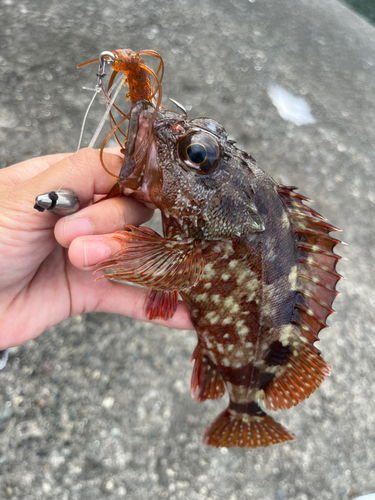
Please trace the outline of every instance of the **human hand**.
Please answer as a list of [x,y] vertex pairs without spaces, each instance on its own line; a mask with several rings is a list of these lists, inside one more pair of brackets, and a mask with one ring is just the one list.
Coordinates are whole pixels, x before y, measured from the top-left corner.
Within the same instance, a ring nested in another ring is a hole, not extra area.
[[[72,165],[74,155],[60,154],[28,160],[0,171],[0,350],[21,344],[37,336],[50,327],[73,315],[88,312],[106,312],[122,314],[137,319],[148,321],[144,311],[144,304],[147,290],[106,280],[94,281],[93,271],[98,263],[120,250],[120,246],[109,234],[128,225],[138,226],[151,218],[154,211],[132,198],[122,196],[106,200],[98,204],[92,204],[96,196],[108,193],[114,181],[101,167],[98,151],[87,149],[79,151],[73,171],[64,185],[64,189],[71,189],[79,196],[82,209],[75,214],[61,218],[49,212],[40,213],[32,210],[35,198],[39,194],[57,189],[64,180]],[[192,329],[186,306],[181,301],[176,312],[169,321],[156,320],[153,322],[176,328]],[[121,158],[115,154],[105,153],[105,161],[111,171],[120,170]]]

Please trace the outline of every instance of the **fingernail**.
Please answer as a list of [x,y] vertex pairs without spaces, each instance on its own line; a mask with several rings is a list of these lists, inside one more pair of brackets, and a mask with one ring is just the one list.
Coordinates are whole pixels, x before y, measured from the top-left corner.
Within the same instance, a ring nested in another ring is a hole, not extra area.
[[92,235],[94,234],[94,230],[89,220],[85,218],[73,217],[67,217],[64,223],[64,231],[66,240],[70,243],[74,238],[81,236]]
[[84,241],[83,245],[84,249],[84,257],[85,267],[89,267],[97,264],[107,258],[111,256],[111,249],[105,242],[99,241],[93,242],[95,241]]

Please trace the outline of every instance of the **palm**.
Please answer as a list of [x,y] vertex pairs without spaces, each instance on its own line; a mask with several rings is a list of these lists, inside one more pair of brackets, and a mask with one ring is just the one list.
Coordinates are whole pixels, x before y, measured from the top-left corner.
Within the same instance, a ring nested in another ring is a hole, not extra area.
[[95,309],[95,301],[100,299],[100,295],[108,284],[104,282],[97,282],[93,288],[94,279],[91,272],[86,272],[76,269],[68,259],[68,250],[56,243],[52,228],[39,231],[24,231],[16,230],[7,235],[11,242],[15,240],[14,232],[17,231],[17,242],[22,241],[22,245],[2,244],[2,257],[0,265],[2,306],[4,315],[1,326],[9,326],[13,333],[15,344],[24,341],[23,336],[27,331],[27,337],[33,336],[72,315]]

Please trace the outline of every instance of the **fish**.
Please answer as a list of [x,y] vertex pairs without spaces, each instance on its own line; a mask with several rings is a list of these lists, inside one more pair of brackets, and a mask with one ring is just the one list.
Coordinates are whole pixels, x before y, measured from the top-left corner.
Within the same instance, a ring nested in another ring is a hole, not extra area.
[[[327,327],[326,320],[333,311],[332,304],[337,295],[336,285],[341,277],[335,269],[340,257],[333,250],[340,241],[329,234],[339,230],[306,204],[310,200],[296,191],[297,187],[279,184],[259,167],[251,155],[237,147],[220,123],[210,118],[188,118],[186,112],[175,112],[161,105],[161,78],[147,82],[148,93],[132,99],[123,162],[114,194],[125,188],[129,196],[160,209],[162,216],[163,236],[148,227],[128,226],[112,235],[121,245],[120,251],[100,264],[101,278],[123,280],[149,288],[144,308],[149,319],[172,317],[177,307],[179,295],[186,304],[197,335],[197,344],[191,359],[194,363],[191,381],[191,395],[199,402],[218,399],[228,394],[229,404],[207,428],[203,437],[203,444],[220,447],[258,448],[294,440],[295,435],[273,419],[266,410],[289,409],[308,398],[331,372],[331,365],[323,359],[315,344],[321,329]],[[142,82],[155,75],[139,55],[126,48],[113,52],[113,60],[138,57],[138,65],[144,72]],[[137,76],[131,84],[137,87]]]

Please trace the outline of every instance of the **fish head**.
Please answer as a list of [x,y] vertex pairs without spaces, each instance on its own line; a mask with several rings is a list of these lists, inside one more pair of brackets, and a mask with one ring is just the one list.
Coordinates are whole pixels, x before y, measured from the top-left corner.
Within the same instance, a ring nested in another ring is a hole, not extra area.
[[[235,147],[222,126],[214,120],[205,118],[189,119],[185,116],[163,108],[158,111],[152,126],[152,133],[148,142],[148,151],[142,175],[142,186],[132,195],[141,201],[151,203],[158,208],[168,217],[172,217],[186,235],[205,240],[215,240],[230,239],[249,234],[264,231],[264,226],[254,200],[255,187],[259,182],[257,176],[260,170],[251,156]],[[146,117],[151,115],[149,110],[140,113],[136,147],[140,148],[148,129]]]

